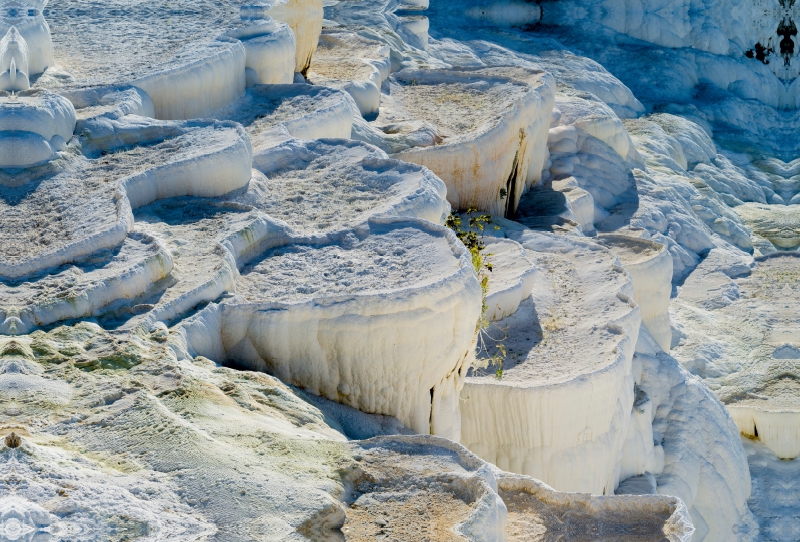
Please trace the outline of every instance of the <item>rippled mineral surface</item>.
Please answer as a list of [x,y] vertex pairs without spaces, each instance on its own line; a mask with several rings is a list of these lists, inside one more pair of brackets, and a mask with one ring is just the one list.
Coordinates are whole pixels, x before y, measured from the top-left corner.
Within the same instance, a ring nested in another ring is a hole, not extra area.
[[0,0],[0,541],[181,541],[445,542],[568,541],[799,541],[800,537],[800,354],[800,8],[791,0],[170,0]]

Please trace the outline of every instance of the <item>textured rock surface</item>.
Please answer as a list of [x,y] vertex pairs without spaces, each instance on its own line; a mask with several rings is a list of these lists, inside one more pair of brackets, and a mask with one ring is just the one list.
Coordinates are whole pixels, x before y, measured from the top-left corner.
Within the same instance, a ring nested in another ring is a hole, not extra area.
[[748,275],[731,277],[717,271],[686,282],[675,302],[674,308],[682,326],[693,331],[680,341],[678,354],[688,368],[703,378],[728,407],[741,432],[750,437],[757,437],[781,458],[792,459],[800,453],[800,445],[794,428],[798,409],[795,390],[794,365],[800,354],[794,344],[796,340],[795,313],[797,260],[793,254],[777,252],[757,261]]
[[485,68],[480,70],[460,71],[402,71],[395,74],[390,84],[391,91],[377,122],[387,124],[414,117],[430,123],[442,141],[438,145],[414,148],[394,153],[397,158],[426,166],[439,175],[448,186],[448,199],[454,207],[463,210],[473,206],[501,215],[514,212],[519,198],[541,175],[536,165],[545,145],[543,130],[549,115],[552,92],[552,81],[548,75],[522,69]]
[[378,114],[381,98],[381,86],[388,77],[391,69],[390,48],[381,42],[365,39],[353,33],[325,31],[321,34],[318,48],[313,58],[307,76],[314,84],[343,89],[351,95],[358,106],[359,112],[363,115]]
[[300,85],[257,85],[247,90],[246,95],[216,112],[215,116],[238,122],[245,127],[254,149],[257,153],[262,147],[272,147],[275,141],[286,137],[281,127],[291,136],[305,139],[330,138],[348,138],[351,132],[353,121],[353,112],[350,103],[343,92],[323,87]]
[[633,299],[633,283],[612,253],[586,241],[531,233],[517,237],[537,267],[539,278],[534,284],[532,296],[524,301],[513,315],[496,323],[497,332],[503,331],[508,355],[503,363],[501,379],[496,376],[497,367],[490,365],[468,377],[462,396],[462,440],[469,449],[504,469],[529,475],[564,490],[611,494],[618,481],[617,467],[633,400],[631,362],[642,316]]
[[90,5],[72,0],[10,0],[0,3],[0,464],[0,538],[83,540],[591,540],[747,541],[796,539],[795,458],[799,453],[797,297],[800,187],[795,5],[783,2],[624,3],[413,0],[238,2],[113,0]]
[[654,242],[617,235],[605,235],[598,238],[598,243],[606,247],[614,253],[631,276],[634,288],[634,300],[639,306],[642,313],[642,322],[662,349],[669,351],[672,338],[668,312],[670,299],[672,275],[672,259],[664,246]]

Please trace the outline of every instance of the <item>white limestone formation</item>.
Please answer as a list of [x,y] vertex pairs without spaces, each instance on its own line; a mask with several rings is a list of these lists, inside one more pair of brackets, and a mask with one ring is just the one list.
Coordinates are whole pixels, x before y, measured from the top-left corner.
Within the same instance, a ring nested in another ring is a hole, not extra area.
[[161,119],[186,119],[202,117],[240,97],[244,92],[246,84],[246,51],[242,42],[230,38],[217,41],[195,50],[189,50],[176,58],[176,66],[169,66],[131,82],[146,92],[152,101],[155,109],[155,117]]
[[127,79],[131,84],[145,92],[154,105],[154,117],[161,119],[188,119],[206,116],[242,96],[246,87],[256,84],[287,84],[293,82],[298,54],[307,63],[313,50],[308,48],[308,43],[319,36],[319,30],[307,29],[311,32],[303,37],[298,45],[297,30],[288,24],[265,17],[218,34],[213,41],[187,42],[165,62],[161,59],[154,70],[152,65],[142,66],[139,71],[130,74],[138,77]]
[[430,122],[442,140],[440,144],[399,151],[393,155],[399,159],[424,165],[439,175],[448,186],[448,199],[455,208],[465,210],[471,206],[500,215],[514,212],[520,197],[536,180],[538,169],[529,167],[534,156],[540,157],[546,141],[542,131],[549,116],[553,82],[544,74],[515,69],[487,68],[482,70],[454,71],[429,70],[397,72],[391,81],[391,103],[387,101],[377,121],[383,123],[414,117]]
[[[442,435],[459,440],[458,395],[470,360],[469,353],[480,308],[480,291],[468,254],[447,230],[419,220],[392,218],[373,218],[363,227],[309,239],[304,244],[281,242],[273,224],[255,235],[248,245],[274,247],[246,265],[236,283],[237,298],[220,306],[217,351],[254,369],[267,370],[314,393],[369,412],[393,415],[415,431]],[[408,271],[419,278],[411,285],[405,285],[403,278]],[[383,338],[365,343],[358,338],[366,336]],[[204,353],[189,341],[190,352]],[[317,265],[332,266],[316,274]],[[303,360],[299,363],[285,363],[281,360]],[[310,340],[298,342],[297,337],[306,337]],[[406,364],[408,371],[395,370]]]
[[35,90],[18,95],[0,97],[0,135],[7,143],[0,147],[0,166],[14,168],[31,166],[49,161],[58,153],[66,150],[67,142],[71,139],[76,122],[76,114],[71,103],[59,95],[44,91]]
[[[104,310],[109,310],[114,302],[118,305],[143,294],[155,283],[167,276],[172,268],[172,256],[156,239],[135,235],[126,240],[115,255],[100,269],[83,270],[77,266],[69,266],[61,272],[37,281],[35,288],[27,287],[3,288],[4,304],[10,303],[17,308],[14,320],[19,319],[24,329],[31,329],[64,320],[90,317]],[[0,308],[0,318],[6,321],[3,327],[6,332],[11,324],[7,308]]]
[[[71,539],[278,540],[546,540],[573,536],[717,542],[795,539],[798,402],[797,249],[800,244],[796,29],[792,2],[625,3],[416,0],[229,2],[174,0],[169,5],[113,0],[90,6],[77,0],[0,0],[0,459],[0,538],[24,539],[66,532]],[[469,221],[485,213],[492,215],[482,230]],[[449,219],[451,207],[463,213],[461,227]]]
[[488,308],[485,317],[491,320],[498,320],[511,315],[517,310],[521,302],[530,296],[538,275],[536,267],[528,257],[522,245],[510,239],[496,238],[492,237],[485,240],[485,256],[492,266],[491,275],[485,301]]
[[[345,511],[345,520],[342,530],[347,539],[359,541],[373,540],[389,527],[394,536],[407,540],[416,535],[419,520],[428,523],[432,539],[447,540],[449,530],[468,540],[542,540],[548,533],[593,531],[614,532],[636,524],[637,534],[675,542],[690,540],[693,530],[685,508],[678,499],[656,496],[632,498],[628,496],[602,497],[557,492],[535,479],[503,472],[484,463],[462,447],[442,439],[418,437],[380,437],[360,442],[354,496]],[[427,465],[436,460],[446,468],[444,472],[430,472]],[[400,487],[395,485],[401,475],[413,482]],[[392,492],[395,498],[380,498]],[[426,504],[415,510],[417,502]],[[382,520],[371,522],[378,515]]]
[[[507,510],[498,494],[496,475],[491,467],[460,446],[444,439],[418,436],[402,437],[379,437],[358,443],[355,448],[358,453],[352,476],[352,496],[348,497],[341,531],[347,539],[362,542],[378,539],[386,529],[391,529],[392,535],[401,539],[410,539],[418,535],[419,523],[427,524],[427,535],[433,539],[459,538],[480,541],[490,541],[505,538]],[[434,470],[429,467],[436,462],[442,465]],[[528,517],[529,523],[534,524],[535,519]]]
[[228,37],[241,40],[244,46],[246,55],[245,65],[247,86],[255,84],[288,84],[293,82],[295,70],[296,42],[295,35],[287,24],[277,22],[271,19],[266,19],[255,24],[235,29],[226,33]]
[[[44,0],[23,0],[14,2],[6,2],[7,8],[0,19],[0,33],[4,34],[4,45],[0,45],[3,49],[2,56],[8,60],[10,55],[14,57],[17,68],[29,82],[31,77],[41,74],[54,65],[52,38],[49,26],[43,15],[43,11],[48,2]],[[13,52],[7,49],[11,41],[16,41],[17,50]]]
[[[298,533],[321,540],[347,536],[357,540],[375,539],[375,529],[390,528],[402,539],[415,535],[414,511],[431,524],[439,540],[457,533],[469,540],[495,540],[520,528],[535,529],[552,521],[549,513],[562,515],[565,502],[577,498],[550,490],[534,480],[506,475],[451,441],[427,436],[387,436],[347,443],[345,436],[328,426],[334,410],[321,410],[305,401],[302,394],[267,375],[221,368],[202,358],[182,361],[143,346],[117,344],[96,325],[84,324],[3,343],[3,362],[0,368],[0,396],[61,435],[58,441],[42,439],[13,423],[4,427],[2,457],[23,483],[16,493],[0,501],[2,527],[37,528],[47,527],[95,536],[114,535],[109,526],[124,517],[128,528],[146,529],[154,536],[188,541],[199,536],[239,536],[243,525],[258,525],[288,537]],[[688,531],[679,500],[645,496],[630,507],[630,498],[614,497],[603,500],[578,495],[584,514],[569,520],[578,526],[587,513],[608,527],[643,524],[655,532],[662,528],[679,537]],[[77,386],[43,374],[43,364],[73,365],[67,356],[82,351],[83,381]],[[107,369],[126,365],[149,393],[141,394],[120,385]],[[69,403],[83,405],[75,415],[93,423],[59,420]],[[129,472],[109,471],[108,460],[123,468],[132,452],[140,468]],[[78,442],[103,454],[104,461],[60,442]],[[364,427],[377,420],[352,410],[348,414]],[[56,495],[46,510],[39,503],[41,493]],[[525,492],[529,507],[517,506],[516,492]],[[240,444],[243,436],[259,444]]]
[[[751,394],[759,397],[751,397],[733,404],[728,405],[728,409],[741,432],[745,436],[758,439],[772,451],[779,459],[788,460],[795,459],[800,453],[797,434],[798,415],[795,403],[791,399],[785,404],[774,405],[776,399],[781,399],[780,395],[791,397],[793,393],[794,382],[790,380],[774,382],[769,390],[760,390],[770,394]],[[771,404],[765,404],[765,400],[771,400]]]
[[[145,117],[152,119],[155,115],[153,103],[144,91],[135,87],[128,86],[120,88],[112,86],[86,89],[79,89],[73,92],[61,91],[61,95],[68,99],[76,109],[76,115],[79,122],[75,127],[77,131],[83,135],[91,132],[95,136],[94,147],[108,149],[135,143],[142,138],[142,133],[139,129],[143,123],[148,123],[152,131],[157,131],[159,124],[141,120],[138,127],[130,116],[119,123],[127,115]],[[120,133],[123,123],[128,128],[124,131],[139,137],[128,142],[117,139],[106,141],[97,140],[98,130],[100,124],[105,124],[102,129],[107,132],[116,130]],[[97,123],[98,128],[86,126]]]
[[597,238],[599,243],[613,252],[619,259],[631,276],[634,288],[634,301],[638,304],[642,314],[642,323],[663,350],[668,352],[671,344],[672,338],[668,312],[670,300],[672,276],[672,258],[664,246],[654,242],[618,235],[604,235]]
[[780,458],[793,459],[800,453],[795,429],[798,412],[795,397],[794,361],[800,354],[796,346],[793,312],[796,281],[794,254],[777,252],[756,262],[751,273],[737,274],[709,271],[689,278],[675,301],[673,310],[684,328],[689,324],[692,330],[682,337],[676,355],[688,368],[708,382],[726,405],[742,434],[759,439]]
[[268,9],[264,10],[264,14],[289,25],[296,37],[296,50],[295,69],[296,73],[306,74],[318,45],[318,39],[322,30],[323,14],[322,0],[280,0],[273,3]]
[[[691,540],[694,529],[684,504],[679,499],[651,496],[647,500],[648,510],[643,514],[643,497],[618,496],[614,497],[592,497],[586,494],[559,493],[537,480],[523,476],[503,473],[498,476],[499,493],[508,507],[508,520],[506,531],[509,541],[531,540],[533,535],[546,536],[548,531],[575,532],[599,530],[603,532],[618,532],[634,517],[639,516],[638,527],[642,536],[678,542]],[[531,528],[531,516],[535,517],[539,526],[538,532]]]
[[370,217],[377,215],[402,216],[424,219],[435,224],[443,224],[450,208],[445,198],[446,189],[442,181],[425,168],[390,159],[381,151],[363,143],[347,140],[329,140],[308,142],[297,140],[289,140],[255,154],[253,164],[265,177],[255,176],[248,192],[236,196],[235,200],[259,208],[273,217],[284,221],[298,231],[307,234],[335,230],[363,223]]
[[725,408],[703,384],[693,377],[672,358],[664,353],[647,331],[643,329],[633,361],[637,390],[633,408],[633,419],[630,427],[621,465],[622,475],[629,478],[619,486],[617,493],[656,493],[677,496],[688,508],[695,531],[693,539],[729,541],[732,535],[747,535],[757,530],[747,502],[751,494],[750,474],[745,466],[748,457],[740,446],[737,428]]
[[[429,31],[430,25],[429,20],[426,16],[420,15],[407,15],[403,16],[393,16],[393,29],[402,38],[404,42],[422,50],[427,50],[429,39]],[[421,9],[427,9],[427,5],[426,7]]]
[[15,91],[28,90],[30,86],[28,59],[28,49],[26,41],[20,34],[16,27],[11,26],[6,34],[0,41],[0,84],[0,88],[7,91]]
[[382,43],[362,38],[356,34],[331,31],[324,31],[320,37],[319,44],[311,63],[307,76],[314,84],[343,89],[353,97],[361,114],[365,116],[378,113],[381,99],[381,86],[389,76],[391,69],[388,46]]
[[[23,209],[38,210],[25,217],[12,212],[6,215],[3,233],[10,240],[5,243],[0,270],[4,278],[12,280],[41,273],[49,268],[76,263],[84,267],[103,251],[116,250],[127,237],[133,222],[132,209],[166,197],[189,195],[213,197],[240,187],[249,180],[251,155],[249,142],[241,127],[225,123],[200,122],[162,126],[161,137],[171,131],[175,137],[149,148],[146,158],[135,151],[116,153],[112,158],[89,159],[67,156],[48,179],[38,184],[35,196],[15,206]],[[23,333],[35,327],[63,319],[91,316],[116,301],[135,297],[148,291],[151,284],[166,276],[172,267],[171,256],[155,241],[150,241],[155,251],[149,256],[140,249],[125,255],[118,263],[111,259],[100,273],[87,273],[75,268],[81,280],[70,289],[61,286],[55,299],[33,295],[31,291],[12,289],[2,308],[4,333]],[[115,175],[101,183],[85,184],[83,174],[104,169],[111,163],[115,164]],[[20,254],[16,237],[27,228],[27,235],[46,241],[36,249]],[[95,196],[85,206],[76,205],[66,214],[62,202],[71,200],[76,192]],[[46,281],[38,284],[37,289],[48,288]],[[51,221],[58,221],[58,229],[54,229]],[[56,278],[52,288],[64,279]],[[42,201],[48,205],[41,209]]]
[[[326,233],[352,228],[377,215],[398,215],[423,218],[442,223],[449,207],[445,200],[443,183],[424,168],[387,159],[376,149],[354,142],[306,143],[293,139],[264,154],[271,179],[256,171],[246,190],[231,193],[220,206],[209,206],[199,214],[200,221],[186,226],[169,225],[180,217],[187,204],[183,204],[172,210],[161,204],[140,211],[145,231],[152,235],[169,238],[179,251],[173,259],[182,279],[161,297],[147,319],[151,324],[159,320],[168,321],[188,312],[199,303],[213,301],[225,292],[233,290],[238,267],[259,252],[265,236],[274,235],[288,243],[289,230],[269,220],[259,219],[258,212],[268,211],[284,219],[301,234]],[[281,160],[296,153],[304,155],[307,161],[303,164],[284,164]],[[292,192],[272,200],[270,194],[289,187]],[[353,188],[362,194],[362,200],[351,200]],[[321,181],[331,178],[342,179],[327,185]],[[209,239],[208,228],[220,233]],[[209,262],[205,266],[197,267],[197,261]],[[218,344],[213,351],[223,357]]]
[[180,196],[213,197],[220,196],[245,185],[250,177],[250,160],[252,153],[250,142],[241,126],[226,122],[211,123],[199,121],[185,124],[178,137],[180,152],[166,152],[167,163],[159,164],[151,163],[147,170],[127,177],[122,184],[122,189],[129,200],[132,209],[160,199]]
[[609,217],[609,210],[631,199],[632,183],[630,177],[630,167],[639,165],[639,156],[624,125],[611,108],[589,94],[574,91],[557,96],[551,126],[548,135],[548,160],[545,166],[552,190],[563,193],[567,201],[568,212],[564,217],[580,226],[582,232],[590,234]]
[[750,230],[754,249],[754,255],[761,256],[771,254],[780,250],[796,250],[800,245],[800,239],[797,228],[793,225],[797,223],[797,214],[800,209],[797,205],[769,205],[762,203],[748,202],[738,206],[734,209]]
[[243,125],[256,152],[263,148],[274,146],[276,142],[293,136],[302,139],[335,138],[348,138],[352,129],[354,113],[352,109],[352,103],[345,92],[327,88],[305,85],[258,85],[248,89],[245,96],[216,112],[217,117],[235,121]]
[[46,2],[14,2],[0,18],[0,33],[4,34],[0,42],[0,90],[15,92],[26,90],[31,87],[31,79],[40,74],[53,65],[52,41],[49,28],[41,13]]
[[619,464],[633,400],[632,358],[641,320],[640,310],[633,300],[634,288],[630,276],[611,252],[589,242],[568,238],[524,232],[516,238],[537,267],[539,280],[535,281],[532,296],[521,304],[515,314],[497,322],[497,330],[488,334],[505,332],[498,338],[509,352],[501,367],[493,365],[468,377],[462,395],[462,442],[476,454],[506,470],[526,474],[562,490],[612,494],[619,480]]

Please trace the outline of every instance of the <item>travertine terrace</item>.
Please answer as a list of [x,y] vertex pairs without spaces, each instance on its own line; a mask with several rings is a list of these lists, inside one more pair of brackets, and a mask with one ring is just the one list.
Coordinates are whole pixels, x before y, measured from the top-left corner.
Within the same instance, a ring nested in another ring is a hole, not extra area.
[[371,0],[143,1],[0,0],[0,541],[187,541],[476,542],[582,540],[697,542],[798,540],[800,435],[800,144],[800,73],[794,3],[775,0],[649,3],[581,0]]

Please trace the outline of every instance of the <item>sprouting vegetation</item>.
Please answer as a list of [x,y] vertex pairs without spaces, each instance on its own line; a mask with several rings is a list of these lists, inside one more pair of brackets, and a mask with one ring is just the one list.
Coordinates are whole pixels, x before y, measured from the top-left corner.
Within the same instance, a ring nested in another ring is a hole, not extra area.
[[487,342],[493,343],[495,353],[486,359],[488,365],[496,366],[495,377],[500,381],[503,376],[503,361],[506,356],[506,349],[500,339],[493,338],[489,333],[490,322],[487,318],[488,305],[486,300],[489,287],[489,278],[493,268],[490,258],[491,254],[484,252],[486,247],[483,238],[487,227],[492,226],[496,229],[489,214],[482,214],[474,207],[469,207],[466,211],[466,228],[464,221],[459,213],[452,211],[446,220],[445,225],[452,230],[470,252],[473,265],[482,289],[482,303],[481,314],[476,327],[478,353],[484,352],[488,354]]

